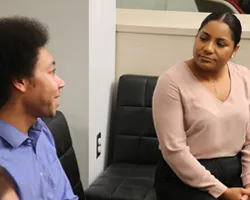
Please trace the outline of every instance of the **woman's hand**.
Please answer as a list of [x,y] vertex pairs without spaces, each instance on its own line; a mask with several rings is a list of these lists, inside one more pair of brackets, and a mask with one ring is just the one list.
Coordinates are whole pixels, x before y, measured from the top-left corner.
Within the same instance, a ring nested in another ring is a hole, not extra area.
[[[242,196],[241,200],[250,200],[250,199],[249,195],[246,194]],[[247,190],[250,190],[250,185],[249,183],[246,187]]]
[[236,188],[237,187],[233,188],[228,188],[220,197],[221,200],[248,200],[248,199],[250,195],[250,189],[240,188]]
[[249,196],[245,194],[244,194],[241,199],[242,200],[249,200]]

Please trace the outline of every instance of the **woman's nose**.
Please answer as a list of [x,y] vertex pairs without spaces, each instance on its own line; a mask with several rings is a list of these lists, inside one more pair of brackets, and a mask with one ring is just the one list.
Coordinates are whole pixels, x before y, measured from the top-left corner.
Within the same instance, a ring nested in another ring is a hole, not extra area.
[[204,49],[206,53],[213,53],[214,51],[213,43],[211,42],[210,42],[207,44],[206,45]]

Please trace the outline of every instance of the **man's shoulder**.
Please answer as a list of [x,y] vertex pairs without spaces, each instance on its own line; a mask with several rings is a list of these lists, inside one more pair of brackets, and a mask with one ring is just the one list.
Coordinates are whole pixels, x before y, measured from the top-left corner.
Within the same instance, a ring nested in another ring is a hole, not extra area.
[[4,158],[4,155],[6,155],[6,152],[10,150],[10,146],[1,136],[0,139],[0,160]]

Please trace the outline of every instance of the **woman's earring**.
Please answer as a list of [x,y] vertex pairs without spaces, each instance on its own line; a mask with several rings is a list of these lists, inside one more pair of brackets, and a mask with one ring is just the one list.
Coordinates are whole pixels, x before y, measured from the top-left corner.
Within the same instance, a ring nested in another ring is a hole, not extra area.
[[233,54],[231,57],[231,62],[235,63],[234,58],[233,60],[234,56]]

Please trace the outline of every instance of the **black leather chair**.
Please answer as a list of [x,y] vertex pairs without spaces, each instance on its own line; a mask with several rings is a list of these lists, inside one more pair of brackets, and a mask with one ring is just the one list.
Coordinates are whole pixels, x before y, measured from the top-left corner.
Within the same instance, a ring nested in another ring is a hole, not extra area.
[[244,12],[240,6],[238,5],[239,1],[240,0],[195,0],[195,2],[197,6],[199,12],[226,12],[238,14],[244,14]]
[[153,188],[155,168],[161,152],[158,149],[158,144],[152,118],[152,97],[157,79],[157,77],[134,75],[123,75],[119,80],[116,109],[112,120],[109,143],[111,145],[108,153],[110,157],[110,161],[107,168],[90,186],[85,192],[86,198],[88,200],[156,200],[155,192]]
[[68,125],[66,120],[62,112],[58,111],[57,110],[56,116],[53,118],[43,118],[43,120],[46,124],[50,130],[54,138],[56,146],[58,156],[61,162],[63,168],[70,182],[73,189],[74,194],[78,195],[80,200],[85,200],[85,197],[84,192],[80,178],[80,176],[77,162],[74,150],[72,144],[72,142]]

